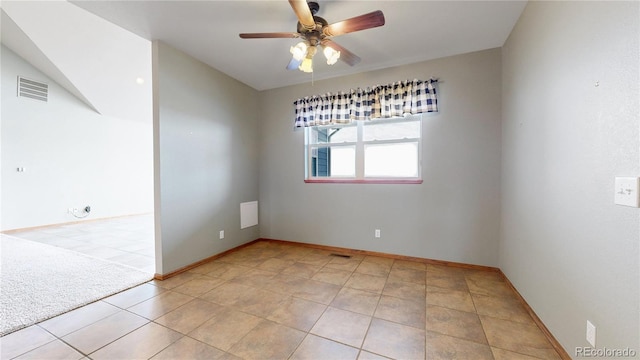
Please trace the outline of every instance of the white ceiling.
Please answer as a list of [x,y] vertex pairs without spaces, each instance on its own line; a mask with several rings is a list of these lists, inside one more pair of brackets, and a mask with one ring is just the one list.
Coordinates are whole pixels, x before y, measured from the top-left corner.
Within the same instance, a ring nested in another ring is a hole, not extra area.
[[[310,81],[310,75],[296,70],[288,72],[285,68],[290,59],[289,47],[299,41],[295,39],[239,39],[240,32],[295,32],[297,20],[288,2],[283,0],[241,1],[95,1],[70,1],[76,5],[148,40],[160,40],[258,90],[270,89]],[[353,67],[341,62],[329,67],[320,55],[315,57],[313,78],[317,80],[411,63],[502,46],[526,5],[526,1],[339,1],[319,0],[320,10],[317,15],[332,23],[376,10],[383,10],[387,23],[382,27],[335,37],[335,41],[362,58],[362,62]]]
[[[150,42],[80,8],[66,1],[12,1],[2,0],[1,5],[1,39],[2,43],[61,86],[77,97],[94,110],[102,115],[151,123],[152,118],[151,47]],[[137,78],[146,79],[144,83],[140,84],[136,82]]]

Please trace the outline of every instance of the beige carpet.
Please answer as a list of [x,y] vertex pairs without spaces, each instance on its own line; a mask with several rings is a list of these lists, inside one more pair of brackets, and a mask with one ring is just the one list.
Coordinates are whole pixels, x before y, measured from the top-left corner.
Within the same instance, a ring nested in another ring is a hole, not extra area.
[[86,255],[44,244],[0,234],[0,336],[4,335],[79,307],[150,280],[154,275],[124,265],[95,258]]

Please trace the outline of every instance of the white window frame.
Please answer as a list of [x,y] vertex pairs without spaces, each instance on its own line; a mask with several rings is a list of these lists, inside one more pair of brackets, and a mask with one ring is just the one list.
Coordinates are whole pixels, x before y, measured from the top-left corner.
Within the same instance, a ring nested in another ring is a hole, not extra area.
[[[391,183],[389,184],[402,183],[417,184],[422,183],[422,119],[421,115],[415,115],[404,118],[399,118],[368,121],[354,121],[355,124],[341,125],[337,124],[322,126],[318,126],[305,128],[304,142],[305,152],[305,182],[310,183]],[[365,177],[365,145],[370,145],[397,144],[400,143],[417,143],[417,177]],[[312,172],[312,160],[313,154],[317,154],[317,148],[328,147],[332,148],[345,146],[355,147],[355,176],[351,177],[341,176],[311,176]],[[419,122],[420,130],[420,136],[417,138],[409,138],[385,140],[364,140],[364,130],[365,126],[378,124],[408,122],[415,122]],[[312,129],[317,128],[333,128],[348,127],[355,126],[357,130],[357,140],[354,142],[330,143],[310,143],[310,138],[312,135]]]

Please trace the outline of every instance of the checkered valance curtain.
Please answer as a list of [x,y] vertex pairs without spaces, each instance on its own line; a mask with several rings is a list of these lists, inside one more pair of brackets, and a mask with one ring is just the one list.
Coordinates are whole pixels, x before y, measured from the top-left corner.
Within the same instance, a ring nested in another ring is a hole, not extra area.
[[434,84],[438,80],[431,79],[424,81],[420,80],[402,81],[386,85],[379,85],[373,88],[359,89],[352,90],[349,94],[344,92],[307,97],[299,99],[294,102],[295,112],[295,127],[304,127],[333,124],[346,124],[356,120],[370,120],[384,118],[400,117],[409,114],[416,114],[428,112],[437,112],[437,99]]

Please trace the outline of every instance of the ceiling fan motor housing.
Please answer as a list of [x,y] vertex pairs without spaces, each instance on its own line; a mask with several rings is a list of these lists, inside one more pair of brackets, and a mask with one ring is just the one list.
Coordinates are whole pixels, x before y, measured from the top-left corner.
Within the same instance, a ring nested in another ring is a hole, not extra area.
[[308,4],[310,10],[312,14],[312,15],[316,15],[320,7],[320,6],[317,2],[313,1],[309,1]]
[[314,46],[319,44],[323,37],[322,29],[329,24],[325,19],[317,16],[314,16],[313,18],[316,24],[315,28],[311,30],[306,29],[299,21],[297,27],[297,32],[302,35],[302,37],[309,41],[310,45]]

